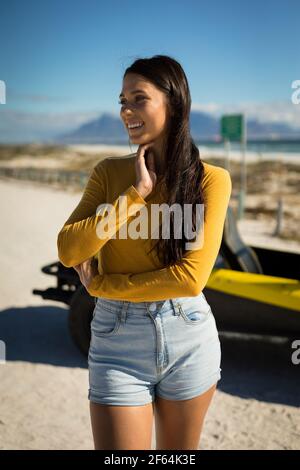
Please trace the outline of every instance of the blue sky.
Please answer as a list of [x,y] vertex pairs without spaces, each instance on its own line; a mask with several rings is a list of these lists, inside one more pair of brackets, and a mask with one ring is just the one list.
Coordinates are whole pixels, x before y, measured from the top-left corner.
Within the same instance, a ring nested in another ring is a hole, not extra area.
[[162,54],[170,55],[180,62],[188,77],[192,98],[192,108],[213,113],[233,111],[247,107],[250,113],[258,115],[263,119],[284,120],[300,123],[300,107],[291,103],[291,82],[300,78],[299,46],[300,42],[300,2],[295,0],[279,1],[206,1],[172,0],[144,2],[129,1],[63,0],[26,1],[2,0],[0,22],[0,79],[5,81],[7,89],[5,105],[0,105],[0,135],[8,131],[12,136],[23,130],[41,135],[74,127],[104,112],[119,113],[118,96],[121,90],[123,72],[136,58]]

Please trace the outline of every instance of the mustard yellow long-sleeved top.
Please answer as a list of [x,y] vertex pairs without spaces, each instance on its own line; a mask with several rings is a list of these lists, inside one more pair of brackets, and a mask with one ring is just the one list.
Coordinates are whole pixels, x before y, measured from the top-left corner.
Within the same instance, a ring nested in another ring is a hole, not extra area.
[[[223,168],[203,162],[205,170],[203,181],[205,222],[202,226],[203,242],[199,249],[191,249],[185,253],[182,264],[176,263],[169,267],[163,267],[156,254],[156,247],[150,254],[146,254],[157,240],[151,240],[151,205],[165,202],[160,182],[157,184],[151,194],[144,199],[134,186],[136,180],[135,163],[136,153],[121,157],[109,157],[99,162],[93,169],[80,201],[58,234],[57,243],[59,260],[65,267],[72,267],[92,257],[97,258],[99,274],[94,276],[87,289],[91,296],[135,302],[163,300],[176,297],[185,297],[198,295],[204,288],[212,271],[220,248],[224,224],[231,193],[232,185],[229,172]],[[142,214],[141,208],[149,214],[148,238],[132,238],[126,228],[135,221],[137,226]],[[110,204],[116,212],[101,212],[98,207],[102,204]],[[109,220],[116,222],[112,229],[107,233]],[[104,225],[107,235],[103,236]],[[127,207],[122,203],[126,199]]]

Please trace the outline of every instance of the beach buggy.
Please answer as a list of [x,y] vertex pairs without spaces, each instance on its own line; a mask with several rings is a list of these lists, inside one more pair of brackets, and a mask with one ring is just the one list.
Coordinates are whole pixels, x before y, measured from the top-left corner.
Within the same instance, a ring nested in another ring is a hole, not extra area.
[[[229,205],[225,221],[221,246],[214,267],[204,290],[205,295],[213,311],[219,330],[263,335],[282,336],[297,338],[300,334],[300,254],[266,248],[250,246],[243,241],[239,233],[234,212]],[[42,273],[56,277],[56,286],[44,290],[33,289],[33,294],[39,295],[44,299],[64,302],[69,308],[68,322],[70,334],[80,351],[87,356],[90,342],[90,325],[95,304],[96,298],[90,296],[82,284],[76,271],[72,268],[68,268],[56,261],[41,268]]]

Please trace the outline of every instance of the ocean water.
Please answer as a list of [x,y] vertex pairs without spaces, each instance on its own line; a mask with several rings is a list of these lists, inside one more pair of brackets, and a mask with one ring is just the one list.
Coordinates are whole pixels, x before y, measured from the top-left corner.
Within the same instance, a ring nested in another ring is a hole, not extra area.
[[[247,142],[247,149],[249,152],[264,153],[277,153],[300,154],[300,140],[296,140],[292,141],[288,140],[282,140],[278,141],[258,141],[254,142],[250,141]],[[206,149],[219,150],[224,150],[224,144],[222,141],[221,143],[202,141],[195,141],[195,144],[200,147],[205,147]],[[236,142],[231,142],[230,145],[231,150],[236,151],[240,151],[240,144]]]

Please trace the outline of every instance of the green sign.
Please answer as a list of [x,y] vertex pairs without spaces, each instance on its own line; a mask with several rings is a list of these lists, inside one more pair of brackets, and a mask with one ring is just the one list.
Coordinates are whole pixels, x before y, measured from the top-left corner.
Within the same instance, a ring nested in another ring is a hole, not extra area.
[[243,137],[244,127],[244,122],[242,113],[235,115],[226,115],[222,116],[221,121],[221,134],[222,138],[231,141],[241,141]]

